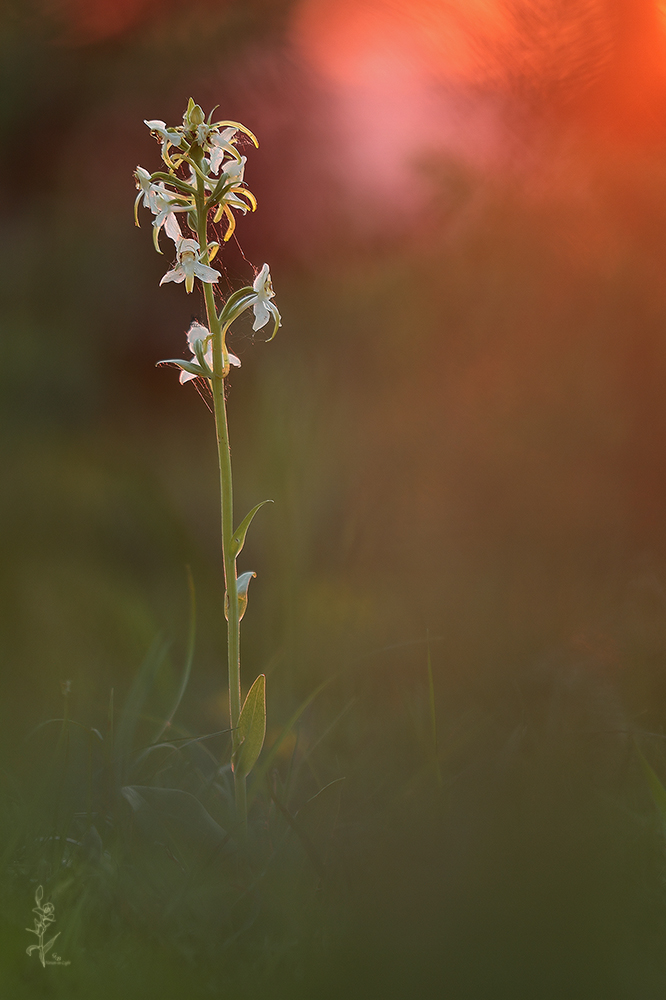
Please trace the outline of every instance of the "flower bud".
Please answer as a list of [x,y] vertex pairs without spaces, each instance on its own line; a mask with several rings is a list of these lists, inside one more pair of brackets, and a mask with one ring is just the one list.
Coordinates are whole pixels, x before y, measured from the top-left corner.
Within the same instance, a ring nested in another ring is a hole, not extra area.
[[205,122],[205,116],[202,109],[199,105],[195,104],[192,98],[190,98],[188,104],[184,117],[184,123],[187,128],[195,128]]

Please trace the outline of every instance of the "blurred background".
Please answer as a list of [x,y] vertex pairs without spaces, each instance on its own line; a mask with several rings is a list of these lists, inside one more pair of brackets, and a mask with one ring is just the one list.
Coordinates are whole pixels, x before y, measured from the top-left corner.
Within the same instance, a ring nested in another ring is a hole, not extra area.
[[[72,713],[90,725],[103,719],[112,686],[121,699],[156,636],[169,643],[175,670],[184,658],[188,624],[187,565],[192,569],[198,602],[197,654],[183,716],[197,732],[218,729],[225,709],[215,442],[210,414],[194,387],[154,362],[183,354],[184,332],[204,311],[202,297],[159,282],[170,261],[153,253],[148,215],[133,227],[134,168],[159,169],[159,150],[142,119],[178,124],[189,98],[253,129],[260,150],[249,149],[245,180],[260,202],[224,250],[222,289],[240,287],[268,260],[284,324],[267,347],[240,323],[231,343],[243,366],[230,377],[229,404],[238,511],[272,497],[257,519],[239,566],[257,572],[243,629],[246,684],[261,671],[268,673],[269,737],[317,684],[340,670],[361,705],[355,744],[349,734],[321,765],[326,781],[348,768],[391,782],[381,767],[409,767],[412,751],[401,711],[425,711],[425,637],[430,636],[436,696],[444,718],[458,720],[484,761],[532,730],[584,733],[593,765],[613,770],[624,751],[588,735],[640,727],[661,733],[666,713],[666,5],[657,0],[258,0],[4,0],[0,39],[0,281],[3,348],[0,376],[3,553],[0,588],[3,738],[8,754],[29,728],[61,712],[61,680],[72,680]],[[497,856],[481,845],[485,871],[496,870]]]

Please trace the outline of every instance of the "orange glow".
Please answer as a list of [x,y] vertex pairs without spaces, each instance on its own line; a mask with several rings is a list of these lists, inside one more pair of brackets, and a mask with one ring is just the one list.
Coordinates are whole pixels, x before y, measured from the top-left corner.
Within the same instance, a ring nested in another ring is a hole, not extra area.
[[323,77],[339,87],[390,87],[397,78],[414,90],[415,85],[500,94],[511,100],[541,100],[555,107],[568,107],[570,112],[589,107],[599,121],[613,118],[630,129],[657,91],[663,90],[666,73],[666,0],[645,0],[611,6],[601,0],[586,0],[576,5],[557,5],[541,0],[301,0],[293,15],[292,37],[300,53]]
[[505,4],[500,0],[391,0],[303,0],[295,15],[293,25],[294,37],[300,49],[317,68],[331,79],[345,84],[390,78],[398,65],[414,73],[426,73],[443,79],[478,82],[492,77],[501,69],[492,57],[492,52],[513,34],[513,26]]
[[392,223],[428,202],[430,182],[418,165],[432,154],[443,154],[496,174],[505,164],[526,159],[541,143],[548,149],[549,136],[577,135],[582,144],[650,145],[666,139],[666,0],[632,0],[613,6],[601,0],[584,0],[574,5],[559,5],[546,0],[301,0],[292,14],[291,37],[296,50],[327,87],[331,99],[328,113],[332,158],[343,166],[338,175],[365,211],[386,219],[389,205]]
[[504,71],[498,55],[514,30],[504,0],[303,0],[293,14],[292,39],[297,51],[326,84],[333,97],[329,133],[336,158],[343,149],[344,167],[339,179],[348,186],[347,203],[357,200],[366,217],[383,218],[386,225],[395,227],[399,217],[410,217],[428,201],[430,187],[417,163],[432,150],[447,148],[477,160],[486,158],[496,142],[496,108],[488,108],[488,97],[469,100],[470,89],[482,81],[491,92]]

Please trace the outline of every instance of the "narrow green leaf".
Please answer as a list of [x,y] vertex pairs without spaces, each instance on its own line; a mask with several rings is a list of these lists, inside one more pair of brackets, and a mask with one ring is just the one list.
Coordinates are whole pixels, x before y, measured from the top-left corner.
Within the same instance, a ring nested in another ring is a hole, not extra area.
[[240,742],[232,757],[232,768],[235,774],[244,777],[250,773],[256,762],[262,749],[265,737],[266,725],[265,674],[260,674],[255,680],[248,693],[239,717],[238,732]]
[[206,337],[206,341],[200,340],[194,340],[194,351],[199,365],[204,372],[209,373],[209,377],[212,377],[212,372],[206,360],[204,344],[210,339]]
[[[256,577],[256,572],[250,571],[240,575],[237,579],[238,599],[238,605],[239,621],[242,620],[247,608],[248,594],[248,589],[251,578]],[[229,620],[229,606],[228,593],[225,593],[224,613],[227,621]]]
[[230,295],[225,304],[224,309],[233,309],[238,302],[243,298],[247,296],[252,296],[256,294],[252,286],[243,286],[242,288],[238,289]]
[[225,332],[239,317],[257,301],[256,293],[252,293],[252,295],[248,295],[238,301],[232,310],[227,313],[226,308],[223,312],[223,316],[220,317],[220,321]]
[[254,517],[261,507],[269,503],[275,502],[271,500],[265,500],[256,505],[246,516],[236,530],[231,540],[232,552],[233,557],[236,558],[243,548],[247,532]]
[[184,181],[172,174],[164,172],[158,171],[151,174],[151,181],[157,180],[161,180],[171,185],[177,189],[189,195],[195,195],[196,193],[194,188]]
[[200,366],[192,362],[185,361],[181,359],[165,359],[157,362],[155,366],[170,364],[178,366],[187,372],[196,375],[200,377],[209,378],[211,377],[211,373],[203,370]]
[[223,198],[226,193],[226,191],[232,187],[232,183],[224,173],[218,180],[206,203],[206,207],[209,208],[215,205]]
[[666,826],[666,789],[655,772],[642,753],[637,744],[635,744],[639,760],[644,773],[654,802],[660,815],[662,821]]
[[245,286],[232,294],[224,305],[219,317],[219,321],[223,328],[227,328],[247,308],[256,300],[256,294],[254,290],[251,286]]

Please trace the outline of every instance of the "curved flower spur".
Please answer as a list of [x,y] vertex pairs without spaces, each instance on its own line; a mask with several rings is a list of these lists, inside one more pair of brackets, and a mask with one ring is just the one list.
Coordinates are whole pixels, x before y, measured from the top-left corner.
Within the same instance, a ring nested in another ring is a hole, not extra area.
[[162,229],[174,244],[175,262],[159,283],[184,283],[187,294],[192,292],[198,279],[205,300],[207,325],[194,320],[186,334],[191,360],[169,359],[158,363],[180,367],[181,384],[200,377],[208,381],[214,404],[220,480],[222,547],[226,593],[224,611],[227,622],[227,649],[232,757],[237,815],[242,830],[247,824],[246,779],[262,750],[266,726],[265,675],[259,675],[242,701],[240,663],[240,623],[247,606],[249,581],[256,575],[253,571],[237,574],[236,562],[253,518],[266,501],[257,504],[234,531],[232,473],[225,396],[225,380],[232,366],[240,366],[240,360],[227,348],[226,335],[233,323],[250,308],[254,312],[254,332],[272,322],[271,341],[281,324],[281,316],[273,301],[274,295],[268,263],[257,272],[252,284],[236,290],[218,307],[213,289],[221,275],[211,264],[221,246],[213,227],[224,220],[226,226],[221,243],[229,241],[236,224],[234,212],[256,211],[257,201],[244,182],[246,158],[238,152],[237,143],[245,137],[258,147],[256,136],[240,122],[212,120],[213,111],[206,119],[201,108],[190,98],[181,126],[169,127],[161,119],[144,122],[161,144],[161,154],[166,170],[150,173],[138,165],[134,174],[138,191],[134,207],[135,223],[139,226],[139,205],[152,212],[154,248],[160,253],[159,236]]

